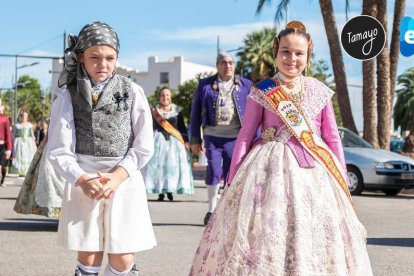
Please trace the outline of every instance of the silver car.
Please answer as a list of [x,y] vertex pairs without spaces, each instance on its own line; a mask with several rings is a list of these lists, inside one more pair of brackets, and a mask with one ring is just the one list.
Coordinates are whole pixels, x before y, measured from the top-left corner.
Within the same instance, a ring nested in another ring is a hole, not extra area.
[[360,194],[364,189],[375,190],[381,190],[388,195],[396,195],[404,188],[414,188],[414,159],[386,150],[373,148],[369,143],[359,136],[347,129],[339,127],[339,131],[344,149],[346,165],[350,182],[349,187],[351,194],[356,195]]

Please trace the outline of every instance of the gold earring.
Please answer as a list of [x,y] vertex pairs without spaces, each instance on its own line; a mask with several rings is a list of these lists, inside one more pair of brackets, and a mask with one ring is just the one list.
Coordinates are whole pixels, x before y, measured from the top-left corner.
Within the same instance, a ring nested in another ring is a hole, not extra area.
[[276,60],[273,62],[273,65],[276,73],[277,71],[278,73],[278,68]]

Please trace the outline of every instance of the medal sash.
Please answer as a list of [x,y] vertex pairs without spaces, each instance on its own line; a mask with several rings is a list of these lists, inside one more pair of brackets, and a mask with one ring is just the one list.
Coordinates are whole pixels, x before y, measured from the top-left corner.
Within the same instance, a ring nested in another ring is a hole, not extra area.
[[158,108],[153,107],[152,109],[151,107],[151,112],[154,119],[162,128],[184,145],[185,145],[185,142],[181,134],[174,126],[161,116],[157,109]]
[[292,100],[276,80],[269,79],[265,79],[255,86],[255,90],[261,94],[263,99],[267,101],[284,122],[292,136],[296,137],[296,138],[309,154],[324,167],[333,181],[340,186],[347,196],[352,203],[352,201],[346,181],[346,177],[341,164],[337,158],[322,140],[319,136],[314,133],[311,128],[308,119],[302,111]]

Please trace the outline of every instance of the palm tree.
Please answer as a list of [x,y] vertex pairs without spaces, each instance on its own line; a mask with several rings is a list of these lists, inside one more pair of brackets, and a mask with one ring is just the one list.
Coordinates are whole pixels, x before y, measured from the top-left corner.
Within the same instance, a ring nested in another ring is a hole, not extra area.
[[[378,148],[377,123],[377,107],[375,77],[375,59],[371,59],[363,62],[362,70],[363,80],[363,138],[376,148]],[[375,0],[367,0],[363,2],[363,9],[362,14],[371,16],[376,17],[377,12],[376,7]]]
[[394,116],[394,126],[396,130],[400,126],[402,131],[407,130],[411,131],[405,140],[405,144],[402,152],[414,158],[414,66],[398,77],[398,83],[400,88],[396,91],[397,95],[397,100],[394,109],[393,118]]
[[[388,41],[388,35],[387,28],[383,28],[385,29],[385,44],[384,48],[381,53],[377,57],[377,115],[378,121],[377,128],[379,147],[385,149],[389,149],[390,137],[391,115],[390,81],[390,65]],[[377,7],[378,11],[377,16],[378,21],[384,26],[387,26],[386,0],[377,0]]]
[[[332,4],[331,0],[319,0],[321,11],[323,18],[329,46],[332,66],[334,75],[336,90],[338,97],[338,102],[340,107],[342,120],[345,127],[355,132],[357,132],[356,126],[352,115],[351,108],[347,86],[347,83],[341,48]],[[290,2],[290,0],[281,0],[276,11],[275,21],[276,20],[280,19]],[[273,0],[259,0],[256,13],[260,13],[266,3],[271,4]]]
[[395,95],[395,88],[397,72],[400,44],[400,19],[404,16],[405,10],[405,0],[395,0],[393,24],[391,41],[390,50],[390,80],[391,84],[390,89],[390,93],[391,103]]
[[236,71],[240,73],[242,71],[243,75],[250,78],[252,81],[256,82],[262,79],[267,76],[271,76],[275,73],[274,71],[272,51],[272,42],[276,34],[276,28],[271,28],[266,27],[261,30],[252,32],[248,34],[244,40],[244,45],[241,49],[237,54],[240,59],[237,65]]

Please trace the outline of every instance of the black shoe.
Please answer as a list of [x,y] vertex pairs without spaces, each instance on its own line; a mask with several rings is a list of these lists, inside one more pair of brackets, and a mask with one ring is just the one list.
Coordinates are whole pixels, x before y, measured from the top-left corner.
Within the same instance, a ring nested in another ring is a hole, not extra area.
[[159,194],[157,201],[164,201],[165,195],[163,194]]
[[138,270],[136,267],[136,264],[134,264],[130,271],[132,275],[137,276],[139,275]]
[[207,226],[209,221],[212,214],[212,212],[207,212],[204,218],[204,225]]
[[171,193],[167,193],[167,198],[170,200],[168,201],[173,201],[173,194]]
[[77,276],[96,276],[99,274],[97,273],[90,273],[86,272],[80,268],[78,267],[77,267],[74,275]]

